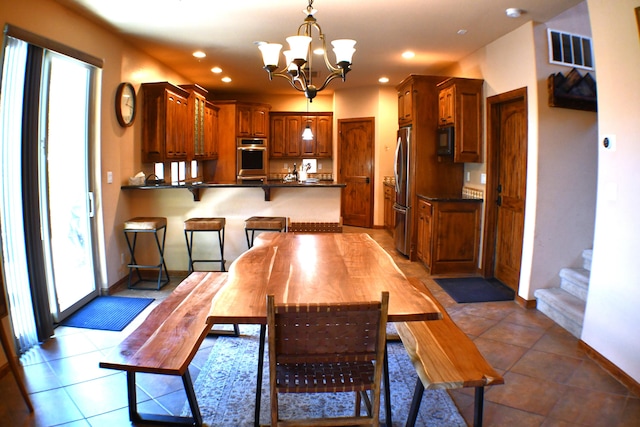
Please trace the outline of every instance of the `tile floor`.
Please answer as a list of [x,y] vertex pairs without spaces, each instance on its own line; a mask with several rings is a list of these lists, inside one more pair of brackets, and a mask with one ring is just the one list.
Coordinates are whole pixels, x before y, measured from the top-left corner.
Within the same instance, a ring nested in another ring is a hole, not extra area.
[[[512,302],[457,304],[427,274],[421,264],[408,262],[393,250],[393,243],[386,231],[367,230],[389,252],[406,275],[420,277],[449,312],[458,325],[472,338],[490,363],[504,375],[506,384],[489,388],[485,394],[485,410],[484,423],[488,426],[640,426],[640,399],[604,371],[579,349],[578,340],[537,311],[524,309]],[[140,316],[122,332],[97,331],[64,327],[56,328],[56,337],[22,357],[27,386],[36,412],[29,415],[11,374],[0,377],[0,426],[30,426],[115,427],[132,425],[128,419],[125,374],[97,367],[101,356],[135,328],[144,316]],[[140,411],[179,413],[186,401],[180,380],[169,377],[142,375],[139,379],[140,391],[138,397]],[[469,388],[450,393],[468,423],[472,422],[473,392]],[[214,338],[207,338],[190,367],[194,382],[206,359]],[[158,300],[178,283],[176,279],[161,292],[149,291]],[[147,291],[126,291],[121,293],[146,297]],[[348,228],[347,232],[364,230]]]

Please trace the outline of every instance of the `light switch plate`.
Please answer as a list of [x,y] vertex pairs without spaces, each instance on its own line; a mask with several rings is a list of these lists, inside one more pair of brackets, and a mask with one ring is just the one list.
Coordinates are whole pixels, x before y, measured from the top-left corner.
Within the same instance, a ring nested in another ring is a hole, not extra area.
[[112,171],[107,171],[107,183],[109,184],[113,183],[113,175]]

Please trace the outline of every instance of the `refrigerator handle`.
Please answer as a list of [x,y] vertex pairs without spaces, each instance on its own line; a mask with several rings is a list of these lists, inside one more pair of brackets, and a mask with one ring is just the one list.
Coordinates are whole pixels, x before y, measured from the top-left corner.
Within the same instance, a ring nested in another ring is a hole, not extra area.
[[399,184],[398,165],[398,161],[401,149],[401,137],[398,137],[396,149],[395,154],[394,168],[395,188],[396,193],[400,192]]

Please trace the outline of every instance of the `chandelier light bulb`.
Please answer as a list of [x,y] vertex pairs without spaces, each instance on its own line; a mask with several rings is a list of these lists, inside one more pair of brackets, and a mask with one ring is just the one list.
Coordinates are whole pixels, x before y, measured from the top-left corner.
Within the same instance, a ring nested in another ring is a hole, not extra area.
[[311,43],[311,37],[305,36],[291,36],[286,38],[287,43],[288,42],[294,59],[301,59],[305,61],[307,60],[307,55],[310,43]]
[[351,63],[353,55],[355,52],[355,47],[356,41],[349,39],[339,39],[331,42],[334,48],[333,50],[336,56],[336,63],[344,62]]
[[265,66],[273,66],[277,67],[279,60],[279,55],[282,45],[275,43],[263,43],[258,46],[262,54],[263,60]]

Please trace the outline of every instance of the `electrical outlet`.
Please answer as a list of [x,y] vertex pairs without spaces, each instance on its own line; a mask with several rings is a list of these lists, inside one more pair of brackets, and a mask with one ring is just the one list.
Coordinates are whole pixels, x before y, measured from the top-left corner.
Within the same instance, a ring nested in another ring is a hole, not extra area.
[[317,167],[318,170],[322,170],[322,163],[318,162]]
[[480,183],[482,184],[486,184],[486,173],[481,173],[480,178]]
[[113,183],[113,175],[112,171],[107,171],[107,183],[109,184]]
[[470,172],[466,172],[466,181],[469,182],[471,181],[471,176]]

